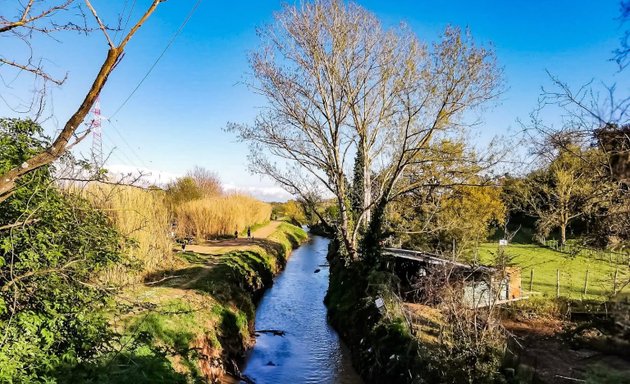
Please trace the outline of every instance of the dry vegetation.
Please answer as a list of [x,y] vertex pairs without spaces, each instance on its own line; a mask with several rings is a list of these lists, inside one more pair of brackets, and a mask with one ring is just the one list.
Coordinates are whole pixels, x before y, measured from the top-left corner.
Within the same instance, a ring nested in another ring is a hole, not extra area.
[[175,212],[178,224],[177,231],[180,236],[193,236],[199,239],[228,235],[232,235],[236,231],[240,231],[251,226],[269,221],[271,214],[271,205],[259,201],[251,197],[240,194],[226,195],[199,199],[186,202],[176,207]]
[[116,283],[128,283],[138,279],[141,274],[149,273],[173,264],[172,251],[172,242],[169,236],[170,223],[169,218],[169,212],[165,203],[164,192],[159,190],[147,190],[130,186],[90,183],[77,191],[89,200],[99,209],[106,213],[114,225],[129,241],[123,245],[123,253],[127,258],[127,263],[114,265],[103,277],[106,281]]
[[246,195],[238,194],[223,194],[219,180],[213,173],[202,168],[197,167],[186,176],[167,186],[166,191],[155,189],[150,190],[124,185],[115,185],[95,182],[67,187],[72,191],[86,198],[98,209],[104,212],[110,219],[116,228],[128,241],[122,245],[126,262],[114,266],[101,277],[108,283],[123,284],[135,282],[147,274],[170,267],[176,262],[172,255],[173,239],[170,235],[172,222],[177,222],[176,233],[180,238],[192,236],[202,239],[233,234],[235,230],[242,231],[251,226],[268,222],[271,215],[271,206]]

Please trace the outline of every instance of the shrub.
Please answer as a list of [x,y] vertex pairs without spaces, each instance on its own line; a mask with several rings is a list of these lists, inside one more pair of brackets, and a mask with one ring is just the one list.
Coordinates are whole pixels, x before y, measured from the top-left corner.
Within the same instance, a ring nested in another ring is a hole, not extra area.
[[171,183],[166,186],[166,195],[169,207],[173,209],[183,203],[190,201],[199,199],[203,197],[202,191],[195,181],[192,177],[187,176],[187,177],[180,178]]
[[[93,209],[89,202],[79,196],[62,191],[55,186],[51,167],[45,166],[22,177],[12,195],[0,205],[0,327],[2,331],[0,341],[0,382],[24,383],[53,382],[61,372],[81,361],[90,360],[105,348],[111,336],[102,310],[107,307],[112,291],[94,283],[93,277],[105,268],[120,260],[119,246],[122,240],[105,215]],[[3,157],[0,170],[13,164],[20,164],[34,153],[43,150],[47,140],[41,136],[42,129],[32,121],[0,120],[0,141]]]

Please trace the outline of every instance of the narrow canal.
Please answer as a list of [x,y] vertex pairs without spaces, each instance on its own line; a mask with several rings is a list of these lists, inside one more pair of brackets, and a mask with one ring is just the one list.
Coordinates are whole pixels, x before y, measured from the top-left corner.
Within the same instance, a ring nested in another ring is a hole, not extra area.
[[323,302],[328,286],[329,269],[325,265],[329,240],[318,236],[313,236],[310,240],[292,253],[285,270],[275,281],[273,286],[264,295],[257,310],[255,324],[256,330],[277,330],[285,332],[283,336],[260,332],[255,346],[248,356],[243,373],[257,384],[296,383],[318,383],[357,384],[362,382],[351,366],[350,353],[342,343],[337,334],[329,325],[326,318],[326,308]]

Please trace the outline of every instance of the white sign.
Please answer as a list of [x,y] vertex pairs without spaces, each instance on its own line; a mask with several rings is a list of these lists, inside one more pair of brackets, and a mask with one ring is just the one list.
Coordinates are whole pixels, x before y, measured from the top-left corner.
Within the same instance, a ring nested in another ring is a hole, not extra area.
[[382,308],[384,305],[384,300],[380,297],[375,300],[375,304],[378,309]]
[[502,246],[507,246],[508,244],[508,240],[504,239],[500,239],[499,241],[499,245]]

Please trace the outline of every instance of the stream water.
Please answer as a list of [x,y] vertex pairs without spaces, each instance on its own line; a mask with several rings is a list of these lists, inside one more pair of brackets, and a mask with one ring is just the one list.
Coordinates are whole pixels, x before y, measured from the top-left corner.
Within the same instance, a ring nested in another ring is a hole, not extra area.
[[329,270],[326,264],[326,256],[329,240],[318,236],[312,236],[309,242],[296,249],[292,254],[283,273],[275,280],[274,284],[264,295],[257,310],[255,324],[256,330],[278,330],[286,333],[282,336],[259,332],[255,346],[250,353],[244,366],[243,373],[257,384],[296,383],[317,383],[358,384],[363,382],[351,366],[350,352],[327,322],[326,309],[323,300],[327,290]]

